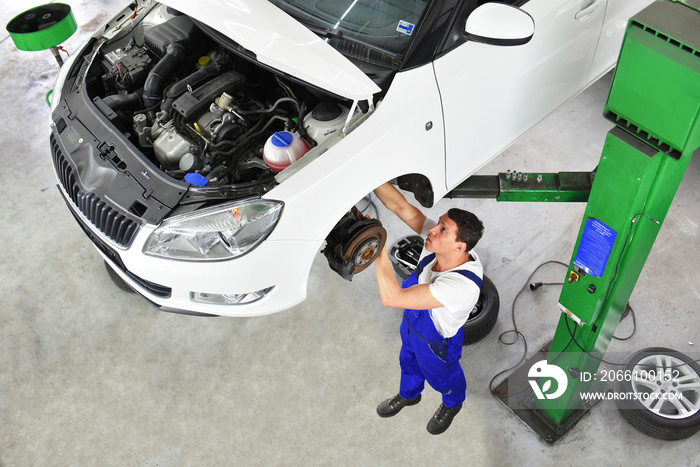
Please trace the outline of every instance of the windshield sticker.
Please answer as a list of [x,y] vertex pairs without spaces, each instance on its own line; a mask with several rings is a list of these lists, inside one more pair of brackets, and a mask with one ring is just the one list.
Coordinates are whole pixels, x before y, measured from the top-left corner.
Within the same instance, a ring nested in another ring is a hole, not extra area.
[[414,28],[414,24],[401,20],[398,25],[396,30],[407,35],[411,35]]

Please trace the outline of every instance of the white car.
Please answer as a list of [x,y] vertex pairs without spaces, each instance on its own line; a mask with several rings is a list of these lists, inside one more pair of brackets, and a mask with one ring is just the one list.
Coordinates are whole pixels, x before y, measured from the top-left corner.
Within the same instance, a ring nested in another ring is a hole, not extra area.
[[348,279],[374,259],[386,236],[378,222],[358,217],[352,207],[381,183],[394,179],[425,206],[431,206],[563,103],[608,71],[615,63],[628,18],[652,1],[648,0],[405,1],[367,0],[238,0],[234,2],[169,0],[159,3],[139,0],[103,26],[61,69],[52,98],[51,148],[59,187],[73,215],[116,274],[152,304],[162,310],[206,315],[251,316],[281,311],[304,301],[311,263],[322,248],[332,268]]

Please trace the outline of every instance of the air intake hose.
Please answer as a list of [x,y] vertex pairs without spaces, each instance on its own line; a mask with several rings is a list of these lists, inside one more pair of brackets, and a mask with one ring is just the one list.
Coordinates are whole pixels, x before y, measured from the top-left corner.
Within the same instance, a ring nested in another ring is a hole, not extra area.
[[115,111],[119,110],[128,109],[135,109],[140,108],[141,104],[141,97],[136,93],[132,93],[128,94],[117,94],[108,96],[103,99],[103,102],[110,108]]
[[186,56],[186,49],[182,45],[175,43],[167,45],[167,52],[163,57],[153,68],[150,72],[147,78],[144,86],[143,101],[144,105],[147,110],[146,114],[150,123],[154,120],[157,108],[162,98],[162,93],[166,83],[181,64]]

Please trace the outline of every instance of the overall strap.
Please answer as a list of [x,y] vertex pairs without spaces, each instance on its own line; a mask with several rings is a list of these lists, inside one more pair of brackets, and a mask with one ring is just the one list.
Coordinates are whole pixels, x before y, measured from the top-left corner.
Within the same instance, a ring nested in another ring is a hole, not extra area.
[[456,271],[451,271],[461,275],[472,281],[480,288],[482,287],[482,280],[478,275],[471,271],[465,270],[454,270]]
[[423,258],[419,263],[416,271],[416,278],[419,278],[422,271],[428,264],[434,260],[436,256],[435,253],[431,253]]
[[[480,288],[482,287],[482,279],[478,275],[471,271],[465,270],[454,270],[456,271],[451,271],[459,274],[463,276],[472,281]],[[422,272],[422,271],[427,265],[435,259],[435,253],[431,253],[423,258],[419,263],[415,272],[417,280]]]

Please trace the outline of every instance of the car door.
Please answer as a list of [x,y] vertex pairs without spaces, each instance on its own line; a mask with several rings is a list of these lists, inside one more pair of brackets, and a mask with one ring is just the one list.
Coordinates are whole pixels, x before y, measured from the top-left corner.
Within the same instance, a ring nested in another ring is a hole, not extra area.
[[447,190],[451,189],[508,146],[535,124],[584,88],[595,52],[608,0],[531,0],[520,7],[534,18],[535,26],[534,36],[527,44],[518,46],[499,46],[467,41],[434,61],[434,70],[439,87],[444,111],[446,154],[446,174]]
[[593,62],[589,73],[588,80],[593,82],[610,69],[616,62],[618,57],[626,27],[629,18],[653,2],[655,0],[608,0],[604,22],[602,26],[600,37]]

